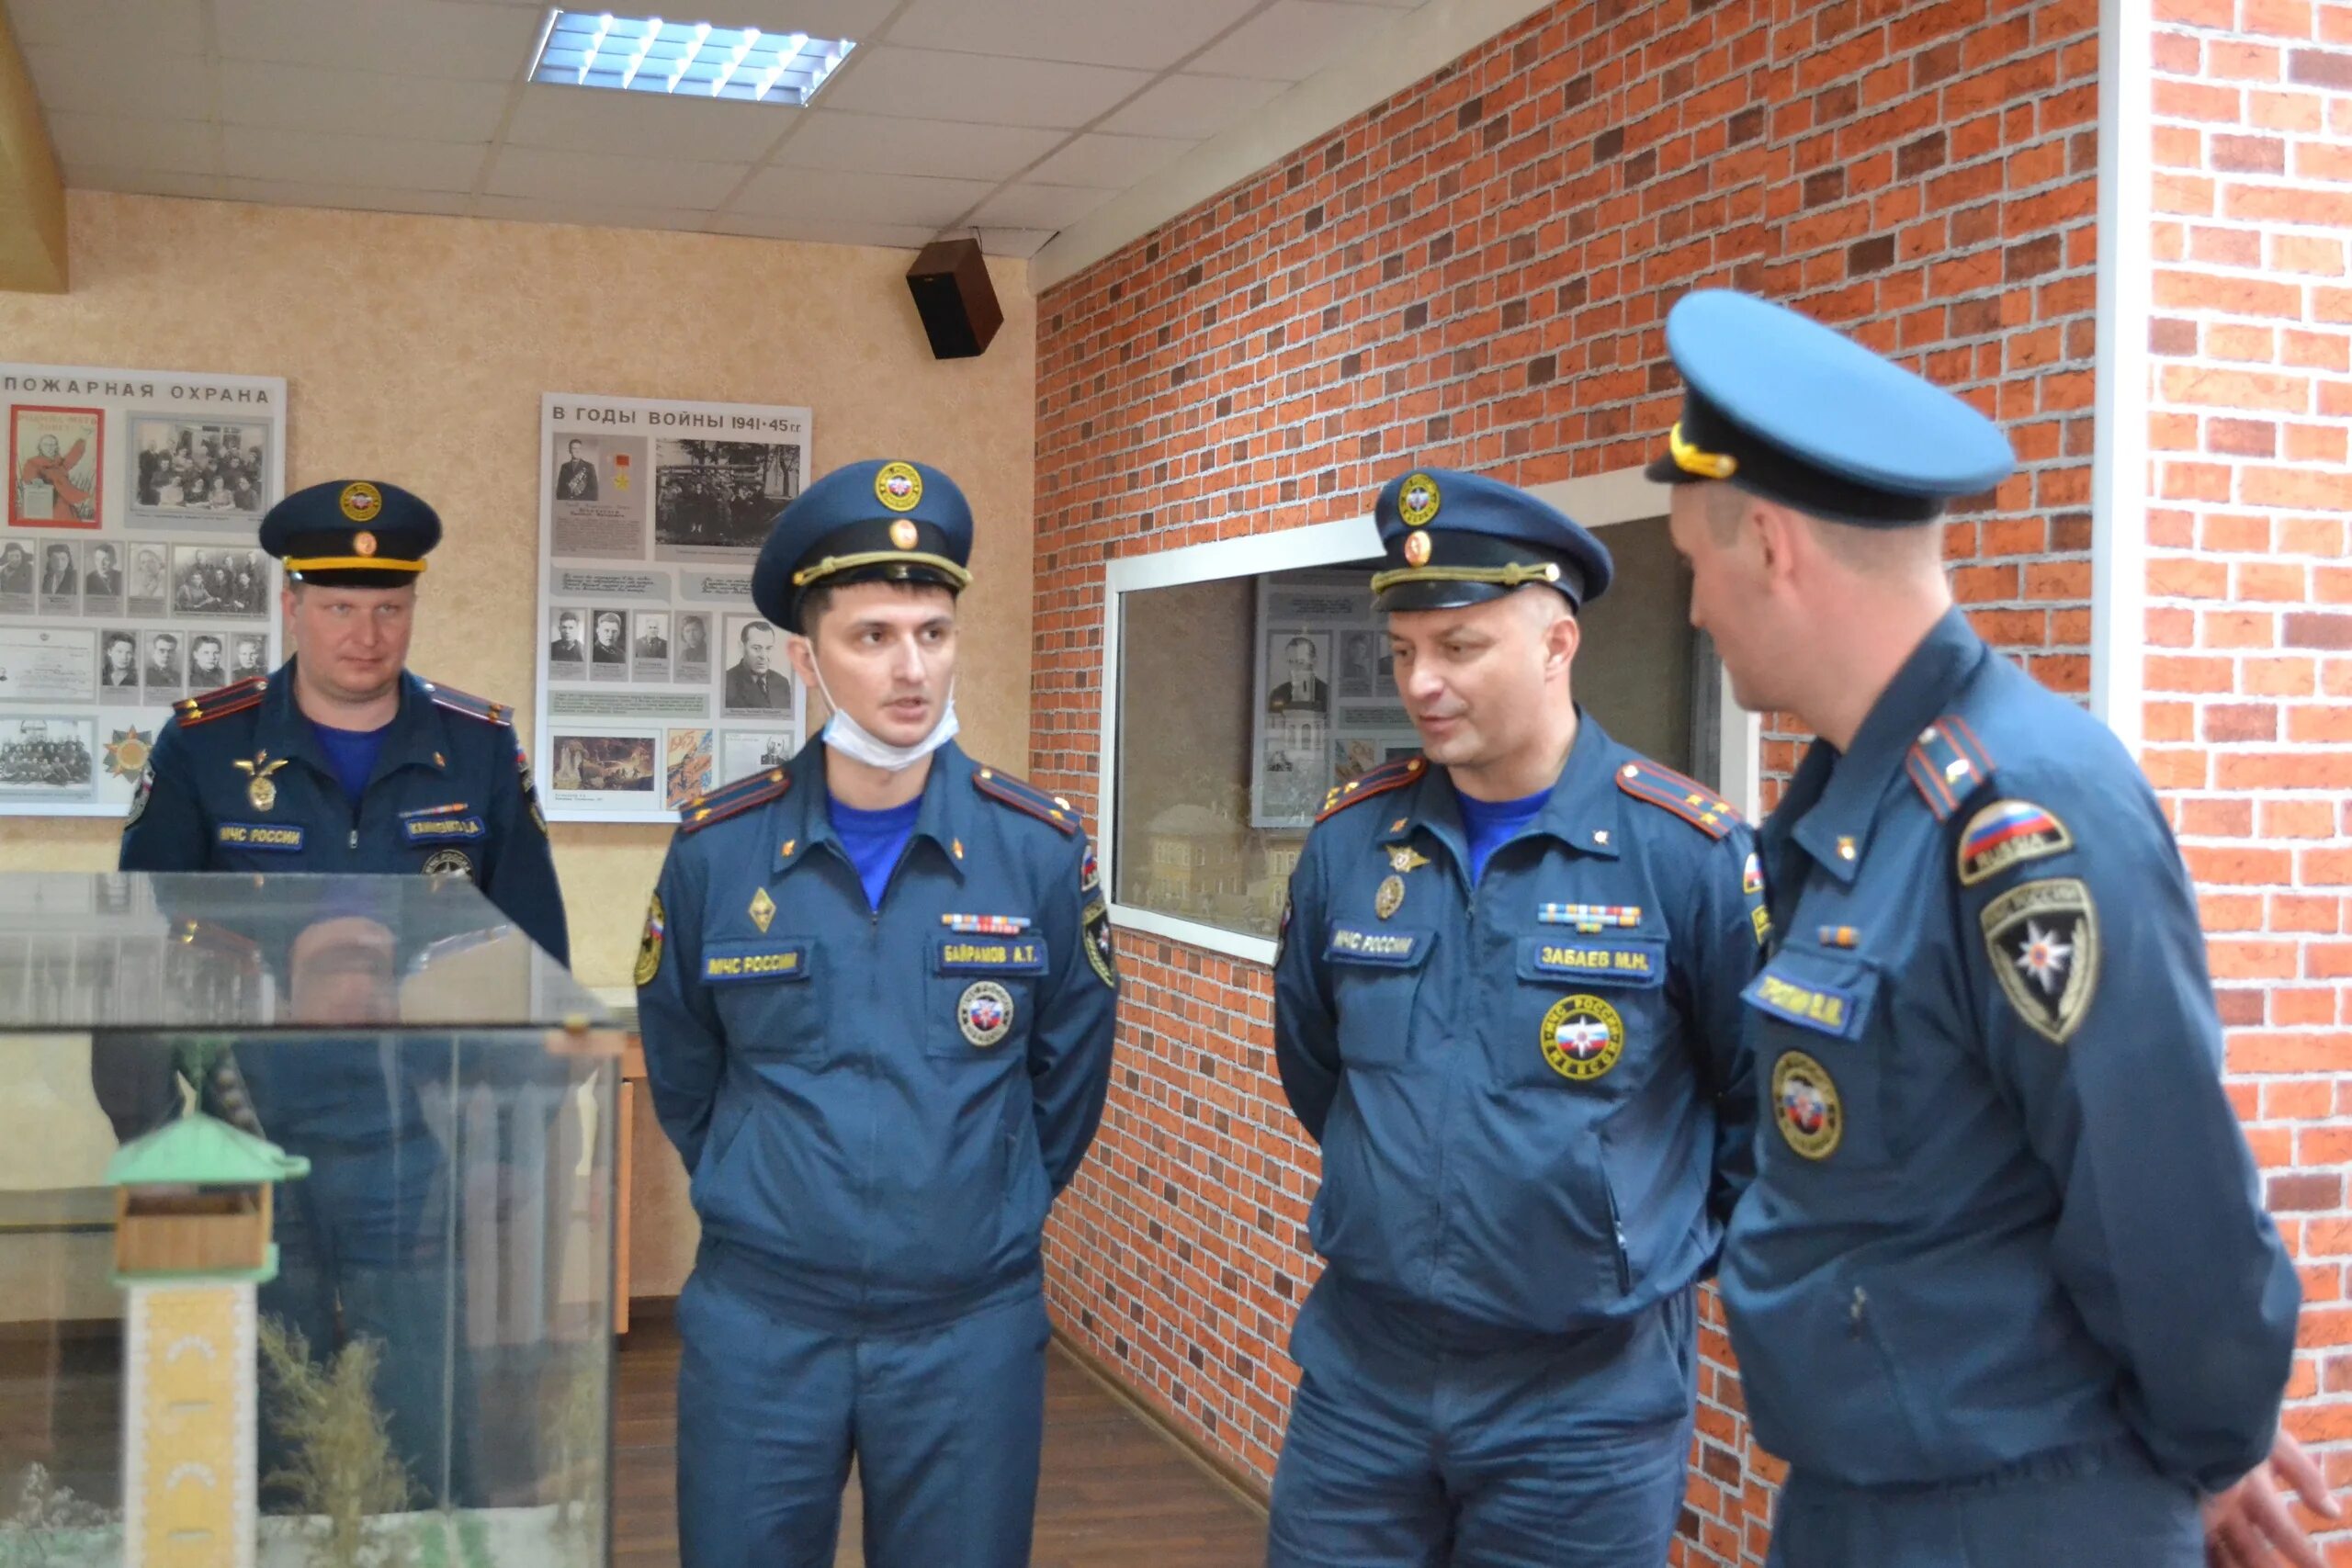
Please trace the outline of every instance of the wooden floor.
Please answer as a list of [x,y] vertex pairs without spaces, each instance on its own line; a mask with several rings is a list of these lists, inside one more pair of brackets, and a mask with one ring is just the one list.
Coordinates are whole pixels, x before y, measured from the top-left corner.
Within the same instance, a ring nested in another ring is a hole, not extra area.
[[[1263,1515],[1199,1465],[1183,1450],[1102,1387],[1058,1345],[1049,1354],[1046,1427],[1032,1568],[1255,1568],[1264,1561]],[[673,1466],[678,1339],[666,1319],[638,1318],[620,1355],[616,1404],[615,1568],[677,1568]],[[855,1480],[845,1501],[838,1568],[862,1568]]]

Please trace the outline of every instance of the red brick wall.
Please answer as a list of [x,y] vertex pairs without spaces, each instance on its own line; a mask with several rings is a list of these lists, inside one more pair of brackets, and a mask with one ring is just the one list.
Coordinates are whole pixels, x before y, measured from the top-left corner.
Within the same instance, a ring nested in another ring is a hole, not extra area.
[[[1037,781],[1092,808],[1096,794],[1100,626],[1105,558],[1362,513],[1383,480],[1414,460],[1480,468],[1530,484],[1643,461],[1675,411],[1659,324],[1674,297],[1698,284],[1734,284],[1798,302],[1957,388],[2007,423],[2026,467],[1953,530],[1960,589],[1986,634],[2064,690],[2087,689],[2097,21],[2095,3],[1670,1],[1555,6],[1046,294],[1039,302],[1035,749]],[[1118,1071],[1101,1144],[1053,1222],[1051,1288],[1058,1315],[1148,1401],[1243,1470],[1270,1475],[1293,1373],[1282,1347],[1313,1267],[1302,1234],[1317,1157],[1296,1136],[1272,1069],[1268,974],[1253,965],[1132,933],[1119,939],[1126,981]],[[1711,1333],[1684,1563],[1760,1562],[1765,1500],[1720,1333]],[[1794,743],[1783,734],[1767,761],[1786,767]]]
[[[2306,1300],[2290,1425],[2309,1442],[2352,1438],[2352,1310],[2345,1300],[2352,1227],[2346,1177],[2352,1162],[2352,558],[2347,558],[2352,403],[2352,5],[2289,0],[2158,0],[2154,46],[2154,225],[2149,425],[2152,451],[2145,765],[2165,793],[2199,884],[2229,1041],[2232,1089],[2267,1172],[2267,1198],[2300,1258]],[[2352,1448],[2335,1446],[2324,1457],[2334,1484],[2352,1487]],[[2331,1562],[2352,1563],[2350,1535],[2333,1540]]]

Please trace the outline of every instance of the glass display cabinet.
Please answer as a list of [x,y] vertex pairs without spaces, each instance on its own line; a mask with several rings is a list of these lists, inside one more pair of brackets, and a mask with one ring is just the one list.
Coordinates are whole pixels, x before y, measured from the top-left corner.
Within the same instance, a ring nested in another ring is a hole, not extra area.
[[0,1568],[508,1568],[608,1562],[615,1109],[621,1041],[597,1001],[462,878],[25,874],[0,876]]

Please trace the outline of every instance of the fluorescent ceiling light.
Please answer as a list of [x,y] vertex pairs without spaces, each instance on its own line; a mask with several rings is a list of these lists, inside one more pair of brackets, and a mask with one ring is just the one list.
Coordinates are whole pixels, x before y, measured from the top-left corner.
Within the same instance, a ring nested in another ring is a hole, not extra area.
[[559,10],[548,28],[528,77],[534,83],[718,99],[806,105],[855,47],[854,40],[816,39],[802,33],[764,32],[755,28],[725,28],[709,23]]

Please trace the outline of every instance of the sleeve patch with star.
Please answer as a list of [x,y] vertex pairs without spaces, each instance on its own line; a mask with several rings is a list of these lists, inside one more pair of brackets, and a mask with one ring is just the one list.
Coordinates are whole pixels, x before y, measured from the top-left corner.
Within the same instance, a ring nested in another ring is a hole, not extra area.
[[2098,978],[2099,940],[2096,908],[2087,886],[2077,878],[2060,878],[2026,882],[1991,900],[1979,917],[1988,959],[2007,1001],[2025,1023],[2054,1044],[2064,1044],[2078,1029],[2092,1004]]

